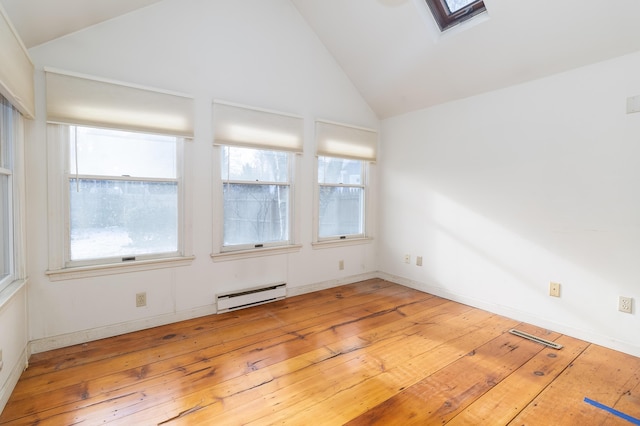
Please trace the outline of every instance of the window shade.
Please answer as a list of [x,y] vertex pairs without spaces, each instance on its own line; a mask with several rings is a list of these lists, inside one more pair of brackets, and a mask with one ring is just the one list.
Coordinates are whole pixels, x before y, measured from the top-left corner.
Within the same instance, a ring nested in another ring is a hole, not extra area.
[[75,124],[173,135],[193,138],[193,125],[194,105],[193,98],[181,95],[74,74],[46,70],[47,91],[47,121],[55,123]]
[[316,121],[316,133],[317,155],[330,156],[370,161],[375,162],[377,154],[377,131],[344,125],[323,121]]
[[23,114],[29,118],[33,118],[35,111],[34,78],[34,67],[23,45],[1,6],[0,7],[0,65],[0,93],[7,99]]
[[215,144],[224,145],[235,145],[266,149],[273,149],[286,151],[303,152],[303,143],[304,123],[301,117],[262,110],[214,102],[213,107],[213,116]]

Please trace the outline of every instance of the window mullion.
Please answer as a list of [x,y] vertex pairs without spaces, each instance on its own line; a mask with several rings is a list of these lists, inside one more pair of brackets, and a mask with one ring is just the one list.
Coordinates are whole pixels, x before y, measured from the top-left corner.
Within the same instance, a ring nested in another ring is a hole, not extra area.
[[137,182],[172,183],[178,182],[180,180],[177,178],[154,178],[136,177],[124,175],[118,176],[93,175],[81,174],[69,174],[68,176],[70,180],[76,179],[81,180],[102,180],[125,181],[129,182],[132,181]]

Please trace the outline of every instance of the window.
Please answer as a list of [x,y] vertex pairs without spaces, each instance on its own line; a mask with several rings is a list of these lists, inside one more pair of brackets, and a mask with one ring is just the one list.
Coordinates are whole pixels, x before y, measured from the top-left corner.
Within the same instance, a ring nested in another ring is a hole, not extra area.
[[223,247],[250,248],[258,248],[273,245],[290,244],[290,186],[291,154],[284,151],[265,150],[232,146],[222,146],[222,173],[224,206]]
[[429,7],[441,31],[444,31],[487,10],[486,9],[483,0],[425,0]]
[[214,228],[212,257],[216,262],[270,254],[288,253],[300,249],[300,245],[295,243],[297,224],[294,214],[296,197],[294,185],[295,170],[299,165],[296,158],[303,150],[303,118],[294,115],[215,101],[213,105],[214,143],[214,167],[220,171],[214,174],[215,201],[217,222]]
[[0,96],[0,242],[0,290],[14,280],[14,208],[13,161],[14,141],[18,133],[19,120],[21,120],[20,113],[12,107],[10,103]]
[[349,236],[364,236],[364,198],[365,192],[364,181],[364,162],[360,160],[338,158],[319,156],[318,162],[319,208],[319,226],[318,233],[319,239],[333,238],[337,237],[343,239]]
[[48,276],[53,281],[122,272],[188,265],[193,258],[191,236],[183,230],[189,229],[187,207],[191,204],[183,171],[189,160],[188,142],[193,136],[193,98],[185,95],[72,73],[45,69],[46,83],[48,173],[49,259]]
[[368,238],[367,225],[368,183],[369,179],[367,175],[371,164],[376,160],[377,146],[377,133],[373,130],[324,121],[316,121],[317,166],[316,225],[314,241],[321,244],[349,240]]
[[179,251],[179,229],[180,195],[178,153],[179,141],[177,137],[127,132],[108,129],[74,126],[69,126],[69,173],[66,180],[69,196],[68,216],[69,226],[68,265],[85,261],[92,263],[134,260],[141,256],[176,255]]

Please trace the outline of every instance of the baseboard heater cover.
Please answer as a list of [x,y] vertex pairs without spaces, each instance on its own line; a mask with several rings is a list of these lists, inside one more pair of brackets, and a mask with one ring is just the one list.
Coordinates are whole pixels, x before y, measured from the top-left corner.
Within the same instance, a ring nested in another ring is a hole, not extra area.
[[560,344],[544,339],[538,337],[525,332],[520,331],[512,328],[509,332],[515,335],[550,347],[554,349],[561,349],[563,346]]
[[249,307],[271,302],[282,299],[286,297],[286,282],[272,285],[242,290],[237,292],[221,294],[216,296],[217,313],[222,313]]

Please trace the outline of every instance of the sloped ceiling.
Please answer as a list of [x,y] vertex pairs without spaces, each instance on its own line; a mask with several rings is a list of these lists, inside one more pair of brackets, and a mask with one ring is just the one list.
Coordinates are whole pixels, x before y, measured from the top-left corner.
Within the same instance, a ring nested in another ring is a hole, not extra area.
[[[384,118],[528,81],[640,50],[640,0],[595,1],[571,0],[484,0],[489,12],[486,16],[441,35],[423,0],[290,0],[344,70],[379,117]],[[28,48],[160,1],[178,1],[174,0],[0,0],[0,1]],[[247,8],[254,0],[232,0],[247,2]],[[186,8],[191,2],[181,0]]]
[[157,2],[162,0],[0,0],[0,2],[7,13],[26,47],[30,48],[54,39],[74,32]]
[[444,35],[440,34],[423,0],[291,0],[358,88],[371,107],[383,118],[501,88],[640,50],[640,0],[597,1],[571,0],[484,0],[488,10],[488,19]]

